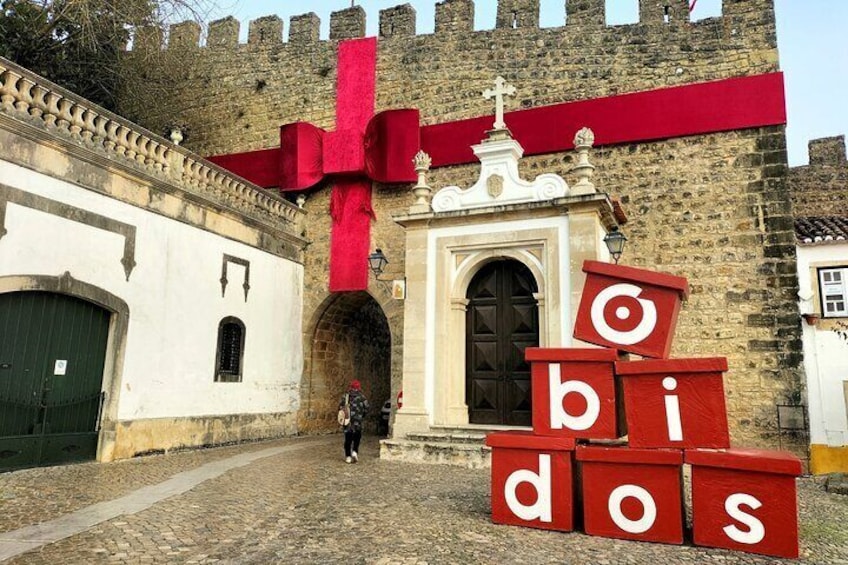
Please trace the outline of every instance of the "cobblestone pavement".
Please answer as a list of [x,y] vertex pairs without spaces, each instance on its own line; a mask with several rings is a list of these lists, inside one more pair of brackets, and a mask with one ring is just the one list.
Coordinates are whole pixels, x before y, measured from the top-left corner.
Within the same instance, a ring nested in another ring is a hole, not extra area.
[[[346,465],[341,458],[341,436],[291,439],[139,458],[110,464],[87,464],[27,470],[0,475],[0,530],[12,536],[15,529],[64,516],[97,503],[117,498],[210,463],[217,469],[234,457],[286,446],[297,448],[267,456],[213,477],[138,512],[109,519],[69,537],[12,558],[7,563],[26,564],[127,563],[367,563],[371,564],[508,563],[545,563],[638,564],[697,563],[749,564],[780,563],[773,559],[720,550],[612,540],[571,533],[561,533],[495,525],[490,522],[489,471],[379,461],[377,440],[366,440],[359,464]],[[799,480],[802,563],[848,563],[848,497],[825,492],[812,478]]]

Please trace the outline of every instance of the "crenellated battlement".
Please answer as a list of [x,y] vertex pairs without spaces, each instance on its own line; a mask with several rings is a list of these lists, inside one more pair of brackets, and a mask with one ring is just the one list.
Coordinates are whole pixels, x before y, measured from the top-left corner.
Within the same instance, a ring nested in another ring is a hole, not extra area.
[[[565,21],[561,27],[545,28],[567,33],[573,30],[584,32],[589,28],[607,28],[624,32],[628,28],[645,26],[660,31],[667,27],[691,26],[696,28],[714,26],[721,20],[728,20],[732,25],[746,18],[774,20],[773,9],[770,0],[725,0],[723,16],[690,23],[688,6],[690,0],[639,0],[639,22],[625,25],[606,25],[606,5],[609,0],[569,0],[565,6]],[[297,45],[324,42],[319,34],[321,19],[316,13],[309,13],[290,17],[287,39],[283,21],[275,14],[250,21],[247,47],[265,47],[289,43]],[[444,0],[435,5],[434,32],[435,36],[459,33],[488,33],[493,30],[474,30],[475,0]],[[540,0],[498,0],[495,25],[495,30],[511,30],[524,34],[540,29]],[[163,31],[150,28],[137,30],[133,50],[141,49],[201,46],[200,27],[192,21],[170,25],[167,42],[163,41]],[[378,36],[382,39],[417,36],[416,11],[409,3],[379,11]],[[330,13],[329,42],[366,36],[367,16],[361,5]],[[210,22],[204,46],[216,49],[239,46],[240,22],[231,16]]]
[[446,0],[436,5],[435,16],[435,33],[440,36],[447,33],[469,33],[473,31],[474,19],[474,4],[473,0]]
[[364,37],[366,30],[366,14],[364,9],[360,6],[355,6],[348,9],[331,13],[330,21],[330,40],[341,40]]
[[409,4],[405,4],[380,11],[379,30],[379,36],[384,38],[404,36],[413,36],[416,32],[416,10]]
[[810,140],[808,145],[809,165],[793,167],[789,170],[789,185],[792,191],[793,207],[796,216],[848,216],[848,204],[845,197],[848,184],[848,157],[846,157],[846,146],[845,135]]
[[315,13],[312,12],[298,16],[293,16],[290,21],[289,43],[299,45],[318,42],[320,34],[320,19]]
[[495,28],[500,29],[508,29],[529,28],[538,27],[540,15],[540,4],[539,0],[500,0],[498,3]]
[[846,144],[844,135],[822,138],[811,140],[808,145],[809,161],[811,166],[845,166],[848,162],[846,158]]
[[223,48],[232,47],[238,44],[239,38],[240,24],[234,17],[230,16],[229,17],[211,22],[208,26],[207,47],[212,48]]
[[678,23],[684,23],[689,21],[689,0],[641,0],[639,6],[639,14],[640,22],[648,24],[656,24],[661,23],[665,24]]
[[256,19],[250,22],[248,37],[248,43],[254,45],[272,45],[280,42],[283,36],[283,22],[278,16],[272,15]]

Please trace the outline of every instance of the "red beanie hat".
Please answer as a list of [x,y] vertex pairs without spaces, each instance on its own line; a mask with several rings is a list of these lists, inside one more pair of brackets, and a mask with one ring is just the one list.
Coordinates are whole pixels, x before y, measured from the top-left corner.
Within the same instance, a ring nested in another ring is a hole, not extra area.
[[353,380],[350,385],[350,388],[354,390],[360,390],[361,388],[361,384],[359,380]]

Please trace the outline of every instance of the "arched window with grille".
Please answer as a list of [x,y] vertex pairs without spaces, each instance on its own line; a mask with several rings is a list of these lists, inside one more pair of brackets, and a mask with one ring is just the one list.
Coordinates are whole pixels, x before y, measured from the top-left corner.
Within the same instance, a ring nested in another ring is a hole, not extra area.
[[236,317],[225,317],[219,324],[217,345],[215,382],[242,382],[243,357],[245,340],[245,324]]

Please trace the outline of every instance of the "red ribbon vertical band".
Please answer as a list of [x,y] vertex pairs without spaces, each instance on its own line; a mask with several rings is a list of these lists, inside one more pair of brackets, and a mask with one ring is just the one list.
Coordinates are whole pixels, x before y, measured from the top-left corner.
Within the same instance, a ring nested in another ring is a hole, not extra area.
[[[370,244],[370,226],[373,215],[371,204],[371,181],[363,175],[354,178],[336,179],[332,194],[331,213],[333,220],[330,251],[330,273],[329,288],[330,292],[365,290],[368,285],[368,273],[367,260]],[[374,114],[375,102],[377,38],[367,38],[339,43],[336,107],[336,131],[352,130],[364,135],[368,121]]]

